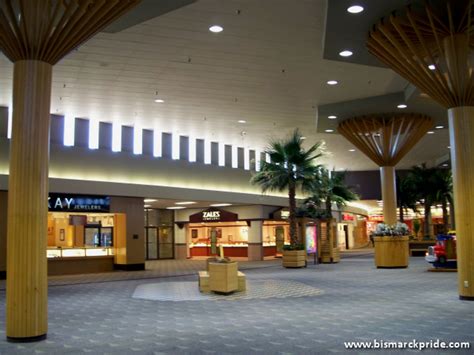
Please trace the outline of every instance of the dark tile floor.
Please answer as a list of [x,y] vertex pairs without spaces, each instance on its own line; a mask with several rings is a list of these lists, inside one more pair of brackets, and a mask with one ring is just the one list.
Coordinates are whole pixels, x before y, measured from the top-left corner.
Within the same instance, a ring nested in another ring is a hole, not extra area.
[[[376,270],[371,255],[352,255],[343,259],[339,264],[310,266],[306,269],[290,270],[284,269],[275,262],[264,264],[264,268],[249,268],[245,272],[253,287],[252,294],[258,294],[259,285],[266,285],[265,294],[272,291],[276,297],[254,298],[238,298],[225,301],[214,299],[187,301],[185,296],[172,301],[159,301],[131,298],[138,285],[163,283],[163,288],[169,288],[171,282],[175,283],[195,281],[197,286],[197,276],[178,276],[103,282],[97,282],[67,285],[67,278],[62,278],[62,284],[51,285],[49,289],[49,331],[47,340],[30,344],[14,344],[5,342],[5,290],[0,290],[0,354],[83,354],[254,354],[324,354],[344,352],[374,354],[383,351],[367,350],[345,350],[344,341],[388,341],[427,341],[439,339],[443,341],[468,341],[472,345],[470,350],[424,350],[425,354],[474,354],[474,302],[458,300],[456,273],[427,273],[428,264],[421,258],[411,258],[409,268],[401,270]],[[285,284],[304,285],[320,291],[313,294],[289,292],[287,298],[280,298],[282,290],[277,287],[269,291],[268,287]],[[394,353],[418,352],[406,349],[388,351]],[[167,262],[166,269],[173,263]]]

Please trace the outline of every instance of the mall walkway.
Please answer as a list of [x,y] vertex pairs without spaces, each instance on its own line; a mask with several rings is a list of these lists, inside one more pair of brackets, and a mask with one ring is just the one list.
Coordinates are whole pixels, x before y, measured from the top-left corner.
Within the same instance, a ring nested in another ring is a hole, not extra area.
[[[290,270],[281,268],[278,261],[263,262],[266,267],[253,267],[250,262],[246,271],[250,292],[244,297],[219,296],[206,299],[191,300],[189,291],[197,288],[197,275],[167,277],[77,284],[59,285],[59,277],[52,278],[49,293],[49,331],[47,341],[28,344],[13,344],[5,342],[5,292],[0,290],[0,354],[85,354],[325,354],[347,352],[360,354],[365,352],[344,349],[344,341],[427,341],[439,339],[443,341],[469,341],[474,346],[474,303],[458,300],[456,273],[430,273],[425,270],[430,266],[421,258],[411,258],[409,268],[400,270],[378,270],[374,268],[372,257],[361,252],[343,258],[340,264],[310,265],[306,269]],[[142,288],[154,288],[158,295],[175,293],[172,298],[155,300],[139,299]],[[424,354],[473,354],[471,350],[424,350]],[[202,268],[204,261],[186,261],[186,273]],[[366,354],[380,353],[372,350]]]

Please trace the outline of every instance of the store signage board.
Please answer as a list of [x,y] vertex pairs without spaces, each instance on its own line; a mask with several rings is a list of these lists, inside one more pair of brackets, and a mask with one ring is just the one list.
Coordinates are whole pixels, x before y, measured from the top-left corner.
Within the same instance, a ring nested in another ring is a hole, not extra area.
[[306,225],[305,231],[306,243],[306,249],[308,254],[312,254],[317,252],[317,229],[315,225]]
[[215,209],[208,209],[203,211],[202,211],[192,215],[188,218],[191,223],[219,222],[233,222],[238,220],[238,214],[237,214],[223,210]]
[[79,195],[50,193],[48,199],[48,210],[52,212],[110,212],[110,197],[106,196]]

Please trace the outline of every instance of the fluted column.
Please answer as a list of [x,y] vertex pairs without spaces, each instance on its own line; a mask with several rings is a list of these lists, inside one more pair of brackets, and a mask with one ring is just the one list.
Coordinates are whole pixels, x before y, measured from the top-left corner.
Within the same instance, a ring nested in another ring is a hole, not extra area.
[[52,65],[37,60],[23,60],[15,63],[14,68],[13,97],[13,121],[10,158],[7,247],[7,336],[9,340],[38,340],[47,336],[47,261],[46,257],[47,235],[47,212],[49,145],[49,129]]

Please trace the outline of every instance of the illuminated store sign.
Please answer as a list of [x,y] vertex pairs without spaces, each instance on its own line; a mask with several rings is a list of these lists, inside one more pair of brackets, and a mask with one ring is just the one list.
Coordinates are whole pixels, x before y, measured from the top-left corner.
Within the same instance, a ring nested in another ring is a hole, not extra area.
[[48,210],[56,212],[110,212],[110,197],[106,196],[73,195],[65,194],[53,194],[49,194],[48,201]]
[[194,214],[189,217],[189,221],[192,223],[215,222],[229,222],[238,220],[238,214],[233,213],[223,210],[213,209],[210,209]]

